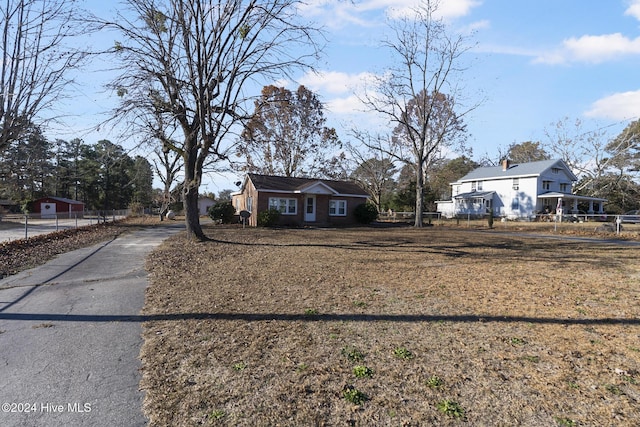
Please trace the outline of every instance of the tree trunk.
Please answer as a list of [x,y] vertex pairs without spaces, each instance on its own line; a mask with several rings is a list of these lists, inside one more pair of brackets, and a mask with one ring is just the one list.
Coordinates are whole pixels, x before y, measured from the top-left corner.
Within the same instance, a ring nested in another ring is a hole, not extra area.
[[191,143],[186,145],[194,148],[187,150],[188,156],[185,158],[184,167],[185,176],[183,190],[183,201],[185,213],[185,223],[188,238],[203,241],[207,239],[202,230],[199,220],[198,197],[201,173],[197,166],[197,155],[198,151],[196,142],[191,141]]
[[416,195],[415,214],[415,218],[414,227],[423,227],[423,194],[424,180],[422,163],[420,162],[416,170]]
[[193,239],[194,238],[202,241],[207,239],[202,230],[199,220],[198,197],[198,188],[195,186],[188,187],[189,183],[185,182],[184,203],[186,231],[189,239]]

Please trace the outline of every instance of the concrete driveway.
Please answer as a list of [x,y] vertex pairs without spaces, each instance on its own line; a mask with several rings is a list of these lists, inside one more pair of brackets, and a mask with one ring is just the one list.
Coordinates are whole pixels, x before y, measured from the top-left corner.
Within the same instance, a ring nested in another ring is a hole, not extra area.
[[140,375],[141,319],[139,314],[144,302],[144,292],[148,282],[143,260],[148,253],[170,235],[184,229],[182,224],[148,228],[122,235],[112,241],[65,254],[40,267],[0,280],[0,406],[0,426],[141,426],[147,424],[141,410],[143,394],[139,389]]

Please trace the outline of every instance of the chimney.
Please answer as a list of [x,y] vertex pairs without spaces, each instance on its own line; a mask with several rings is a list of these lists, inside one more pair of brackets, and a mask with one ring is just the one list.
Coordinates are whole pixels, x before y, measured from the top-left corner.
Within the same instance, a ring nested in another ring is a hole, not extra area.
[[502,163],[503,171],[507,171],[509,169],[510,163],[508,159],[503,159]]

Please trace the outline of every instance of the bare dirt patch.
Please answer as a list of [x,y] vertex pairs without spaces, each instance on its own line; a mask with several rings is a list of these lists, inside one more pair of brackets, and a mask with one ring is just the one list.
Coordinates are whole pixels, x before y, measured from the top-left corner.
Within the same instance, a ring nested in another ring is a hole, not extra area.
[[632,426],[640,420],[640,327],[638,246],[564,241],[442,227],[323,230],[304,229],[280,230],[213,227],[206,229],[213,241],[195,244],[178,235],[170,239],[147,260],[153,282],[147,291],[145,313],[154,320],[144,323],[143,380],[146,412],[153,426],[232,425],[236,426],[369,425],[416,425]]

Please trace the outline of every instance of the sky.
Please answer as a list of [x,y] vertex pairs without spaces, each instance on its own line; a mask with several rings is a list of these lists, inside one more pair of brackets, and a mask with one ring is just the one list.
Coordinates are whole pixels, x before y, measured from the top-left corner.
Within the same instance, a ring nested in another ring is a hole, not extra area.
[[[469,142],[475,157],[494,153],[498,147],[505,147],[514,142],[539,141],[545,138],[545,129],[566,117],[583,121],[583,129],[612,128],[615,133],[640,114],[640,0],[587,1],[583,0],[442,0],[440,10],[452,33],[466,34],[472,48],[468,55],[469,67],[462,78],[470,104],[481,103],[466,119],[470,135]],[[399,14],[398,9],[413,7],[418,2],[406,0],[372,0],[359,2],[357,6],[338,0],[312,0],[317,19],[324,20],[330,30],[329,49],[322,76],[305,76],[300,80],[322,96],[331,114],[340,117],[360,108],[351,88],[368,73],[379,73],[387,64],[384,50],[377,47],[385,31],[385,16]]]
[[[640,0],[441,0],[438,13],[446,21],[450,34],[464,34],[471,48],[464,59],[469,66],[462,76],[466,102],[477,107],[465,117],[469,135],[467,142],[476,160],[482,157],[494,158],[510,144],[528,141],[546,141],[545,131],[564,118],[582,121],[582,128],[587,131],[603,129],[613,138],[631,121],[640,118]],[[327,39],[325,54],[317,66],[318,74],[301,74],[297,81],[277,82],[293,90],[301,83],[316,93],[325,105],[329,126],[334,127],[343,141],[349,140],[349,132],[355,125],[366,126],[378,119],[362,112],[356,93],[372,74],[380,74],[394,62],[380,44],[388,31],[388,20],[406,14],[420,2],[413,0],[306,0],[306,4],[299,13],[323,26]],[[84,117],[77,117],[78,123],[86,122],[95,111],[107,109],[114,100],[99,87],[102,76],[95,75],[82,89],[81,98],[85,98]],[[207,175],[201,190],[215,192],[235,188],[236,175]],[[94,136],[87,134],[84,142],[93,143],[110,135]]]

